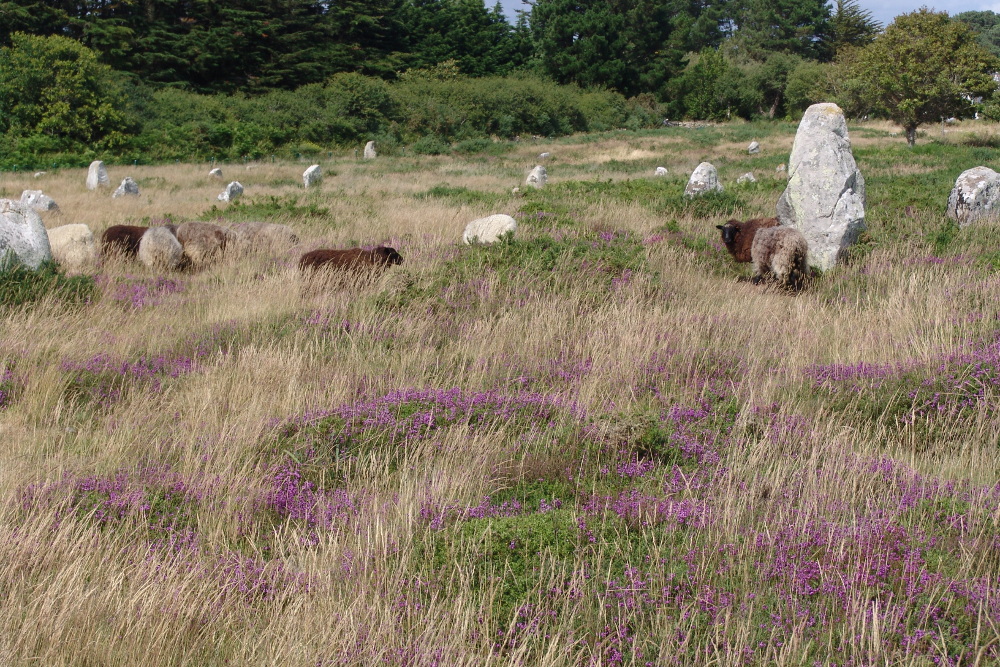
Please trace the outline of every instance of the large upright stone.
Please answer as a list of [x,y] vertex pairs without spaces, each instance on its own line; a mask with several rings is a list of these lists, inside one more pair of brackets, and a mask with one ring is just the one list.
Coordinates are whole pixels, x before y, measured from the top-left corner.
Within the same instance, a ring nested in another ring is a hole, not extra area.
[[86,187],[90,190],[94,190],[100,187],[110,185],[109,177],[103,161],[95,160],[90,165],[86,181]]
[[303,179],[304,187],[308,188],[321,182],[322,178],[322,172],[319,165],[311,165],[303,174]]
[[368,141],[365,147],[363,155],[365,159],[373,159],[377,157],[377,154],[375,148],[375,141]]
[[238,181],[234,181],[229,183],[225,190],[217,197],[218,200],[228,202],[233,201],[242,195],[244,191],[243,186]]
[[124,196],[138,196],[140,192],[138,185],[131,177],[125,177],[119,186],[112,195],[113,198],[118,198]]
[[58,206],[54,200],[40,190],[24,190],[21,195],[20,202],[25,205],[37,211],[43,211],[58,210]]
[[526,180],[525,184],[537,189],[543,187],[547,182],[547,171],[544,166],[536,165],[529,174]]
[[503,214],[497,214],[471,221],[466,227],[463,234],[463,240],[465,244],[479,243],[490,244],[497,242],[503,234],[516,232],[517,224],[513,217]]
[[53,259],[46,229],[38,213],[28,206],[14,200],[0,199],[0,271],[9,268],[14,264],[19,263],[32,270],[38,269],[42,262]]
[[854,160],[844,114],[836,104],[823,103],[810,106],[799,125],[788,164],[788,186],[777,202],[777,213],[781,223],[797,228],[805,237],[809,246],[809,265],[825,271],[835,266],[843,250],[855,242],[865,227],[865,181]]
[[948,200],[947,216],[957,220],[960,227],[964,227],[983,217],[996,217],[1000,212],[1000,174],[984,165],[965,170],[958,178]]
[[691,175],[684,191],[685,197],[693,197],[711,191],[723,191],[723,187],[719,181],[717,169],[710,163],[705,162],[701,162]]

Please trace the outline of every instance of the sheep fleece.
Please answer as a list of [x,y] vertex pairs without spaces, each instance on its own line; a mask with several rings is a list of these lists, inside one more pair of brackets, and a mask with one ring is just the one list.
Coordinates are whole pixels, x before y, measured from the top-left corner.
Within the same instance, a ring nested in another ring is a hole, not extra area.
[[802,233],[792,227],[779,226],[759,230],[755,236],[751,252],[755,276],[760,277],[771,271],[781,283],[790,284],[795,278],[804,278],[807,274],[808,244]]

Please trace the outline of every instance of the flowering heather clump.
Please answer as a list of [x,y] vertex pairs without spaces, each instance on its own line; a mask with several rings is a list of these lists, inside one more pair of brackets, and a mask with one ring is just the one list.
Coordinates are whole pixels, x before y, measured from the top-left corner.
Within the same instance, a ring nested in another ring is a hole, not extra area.
[[324,335],[333,335],[337,334],[348,335],[364,340],[381,341],[389,341],[394,339],[394,334],[388,330],[388,326],[384,324],[367,324],[359,322],[353,322],[332,312],[324,310],[314,310],[302,320],[303,325],[307,328],[316,330]]
[[168,295],[185,291],[186,287],[184,281],[162,276],[147,278],[132,276],[125,276],[122,280],[112,282],[107,276],[97,276],[96,281],[107,297],[110,291],[110,298],[114,301],[138,309],[148,306],[156,306],[161,304]]
[[17,379],[12,368],[5,368],[0,373],[0,411],[7,407],[13,402],[15,391],[17,384]]

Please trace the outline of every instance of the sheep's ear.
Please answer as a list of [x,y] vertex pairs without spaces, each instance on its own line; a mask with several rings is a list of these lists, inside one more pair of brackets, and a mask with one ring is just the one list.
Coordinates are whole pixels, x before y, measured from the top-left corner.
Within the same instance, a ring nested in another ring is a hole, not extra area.
[[726,227],[722,225],[716,225],[716,228],[720,230],[724,229]]

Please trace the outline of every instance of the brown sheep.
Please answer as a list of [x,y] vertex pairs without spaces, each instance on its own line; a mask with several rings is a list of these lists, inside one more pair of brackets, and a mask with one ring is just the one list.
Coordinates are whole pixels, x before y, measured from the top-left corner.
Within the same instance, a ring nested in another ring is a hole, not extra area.
[[752,246],[757,230],[779,226],[778,218],[756,218],[743,222],[735,220],[730,220],[724,225],[716,225],[721,232],[722,241],[733,257],[735,261],[744,263],[752,261]]
[[324,268],[331,268],[353,270],[361,270],[379,268],[402,264],[403,260],[397,251],[390,247],[380,246],[372,250],[365,250],[358,248],[344,250],[328,249],[320,249],[305,253],[301,257],[299,265],[301,270],[312,270]]
[[142,226],[114,225],[104,231],[101,241],[102,252],[106,254],[110,252],[118,252],[127,257],[136,257],[143,234],[150,228]]
[[787,226],[780,226],[772,228],[760,230],[755,236],[751,252],[754,272],[753,283],[759,283],[769,271],[781,284],[799,289],[808,275],[807,261],[808,255],[808,244],[803,234],[793,227]]

